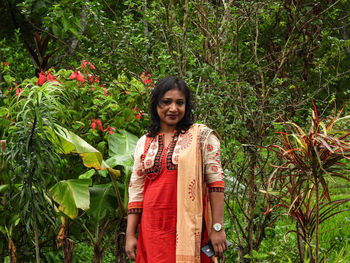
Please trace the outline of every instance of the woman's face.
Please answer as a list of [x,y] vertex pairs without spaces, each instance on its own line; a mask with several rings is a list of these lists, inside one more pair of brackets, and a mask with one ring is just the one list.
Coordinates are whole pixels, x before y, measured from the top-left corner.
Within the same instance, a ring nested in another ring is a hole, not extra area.
[[160,119],[160,129],[164,131],[164,129],[175,128],[178,122],[182,120],[184,116],[186,107],[186,99],[184,95],[179,89],[175,88],[166,92],[159,102],[157,106],[157,112]]

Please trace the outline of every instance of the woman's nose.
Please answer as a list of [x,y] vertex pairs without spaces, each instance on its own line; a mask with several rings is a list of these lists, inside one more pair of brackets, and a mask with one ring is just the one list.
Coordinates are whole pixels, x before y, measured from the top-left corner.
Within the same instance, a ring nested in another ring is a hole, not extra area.
[[173,103],[171,104],[170,105],[170,110],[172,111],[176,111],[177,107],[176,109],[176,105],[177,104]]

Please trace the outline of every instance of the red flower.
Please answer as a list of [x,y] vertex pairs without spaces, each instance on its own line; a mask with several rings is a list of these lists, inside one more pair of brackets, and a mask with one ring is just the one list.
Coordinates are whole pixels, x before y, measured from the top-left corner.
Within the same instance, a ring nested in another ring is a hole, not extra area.
[[143,72],[140,76],[141,79],[143,80],[146,85],[147,85],[151,84],[153,80],[152,79],[150,74],[145,75],[145,72]]
[[21,88],[16,88],[16,95],[17,97],[21,95],[19,94],[23,91],[22,90]]
[[94,71],[95,67],[91,62],[90,62],[86,60],[83,60],[81,64],[81,67],[84,68],[85,68],[87,64],[90,65],[91,69],[93,69]]
[[110,134],[113,134],[116,129],[112,127],[108,126],[105,130],[105,131],[109,131]]
[[151,83],[152,83],[152,79],[149,73],[144,79],[144,81],[147,85]]
[[96,120],[95,119],[91,119],[91,124],[92,130],[95,130],[96,126]]
[[103,133],[104,131],[104,130],[102,126],[102,123],[100,119],[96,119],[96,123],[99,127],[99,128]]
[[3,63],[5,67],[8,66],[8,62],[5,62]]
[[88,78],[89,83],[90,82],[94,82],[94,78],[92,74],[88,74],[87,76]]
[[104,93],[106,97],[108,94],[107,95],[108,91],[106,88],[106,87],[104,87]]
[[37,82],[36,85],[40,85],[38,84],[43,85],[45,83],[46,79],[45,73],[42,71],[39,73],[39,77]]
[[56,80],[55,77],[50,73],[52,72],[49,72],[46,77],[47,77],[48,82],[49,81],[53,81]]
[[80,82],[83,82],[84,80],[84,75],[79,72],[81,71],[75,71],[75,72],[71,74],[70,79],[71,80],[75,79]]
[[141,119],[141,115],[140,114],[136,114],[136,116],[135,117],[140,120]]
[[124,92],[128,95],[130,94],[130,92],[125,90]]
[[70,76],[70,80],[72,80],[76,78],[77,74],[77,72],[73,72]]
[[96,77],[95,80],[96,83],[99,83],[99,77]]
[[79,82],[83,82],[84,80],[84,75],[82,74],[78,71],[76,78]]
[[81,67],[84,68],[85,68],[87,63],[89,63],[85,60],[84,59],[81,63]]

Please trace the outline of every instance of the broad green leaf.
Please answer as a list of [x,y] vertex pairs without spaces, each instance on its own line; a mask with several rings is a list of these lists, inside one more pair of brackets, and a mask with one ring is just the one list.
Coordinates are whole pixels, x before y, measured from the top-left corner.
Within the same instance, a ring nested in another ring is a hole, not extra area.
[[95,174],[95,170],[93,169],[92,169],[88,170],[88,171],[84,173],[79,176],[79,179],[91,179],[91,177]]
[[97,170],[106,169],[111,173],[113,173],[117,178],[120,174],[120,172],[111,168],[103,161],[102,154],[96,149],[89,144],[84,140],[77,135],[71,132],[64,128],[57,125],[57,129],[55,132],[60,141],[59,142],[55,142],[61,151],[61,152],[66,154],[73,153],[78,153],[82,159],[85,166],[89,168],[93,168]]
[[118,165],[123,166],[125,170],[126,175],[127,174],[132,171],[133,161],[133,156],[130,154],[126,154],[122,155],[116,155],[106,160],[107,165],[111,166],[109,167],[114,167]]
[[88,187],[91,185],[91,179],[71,179],[67,180],[61,181],[56,184],[49,190],[52,196],[54,201],[59,204],[58,209],[72,219],[74,219],[78,214],[78,209],[89,210],[90,199]]
[[133,154],[138,140],[138,137],[124,130],[120,130],[119,133],[115,133],[109,136],[108,140],[109,148],[109,156],[121,155],[128,154]]
[[108,183],[110,184],[100,185],[96,185],[93,187],[89,187],[90,195],[90,209],[87,214],[89,215],[89,217],[93,219],[96,223],[107,216],[110,212],[115,211],[118,207],[118,203],[116,197],[115,191],[112,183]]
[[107,177],[108,176],[108,172],[105,170],[99,170],[97,171],[99,175],[103,177]]

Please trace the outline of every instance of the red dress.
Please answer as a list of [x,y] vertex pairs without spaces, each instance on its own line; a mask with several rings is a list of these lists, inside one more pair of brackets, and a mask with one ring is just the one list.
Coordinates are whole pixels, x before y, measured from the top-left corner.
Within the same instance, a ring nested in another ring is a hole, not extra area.
[[[177,170],[169,169],[166,164],[168,153],[168,149],[164,149],[161,155],[160,162],[162,169],[161,173],[156,178],[152,180],[146,177],[144,184],[144,191],[143,210],[139,229],[136,259],[136,263],[175,263],[176,259],[176,233],[177,211]],[[201,252],[201,262],[206,263],[213,262]],[[203,242],[207,239],[206,232],[203,237]]]

